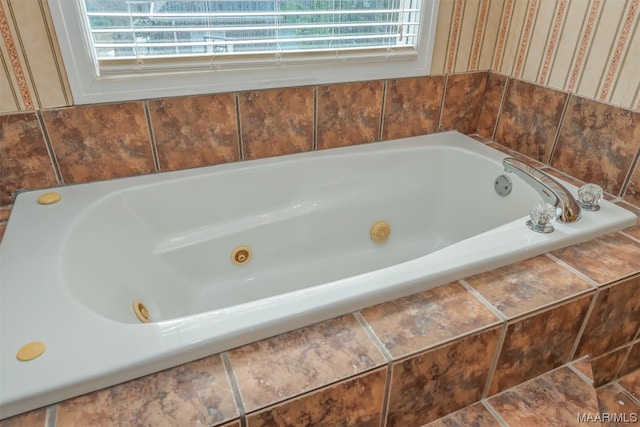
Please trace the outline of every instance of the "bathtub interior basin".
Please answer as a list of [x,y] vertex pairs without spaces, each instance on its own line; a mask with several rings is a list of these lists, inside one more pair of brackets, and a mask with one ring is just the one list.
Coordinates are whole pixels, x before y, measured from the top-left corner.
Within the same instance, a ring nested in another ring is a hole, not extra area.
[[[0,251],[0,418],[68,398],[394,298],[400,297],[633,225],[636,215],[605,201],[599,212],[584,212],[576,224],[555,223],[556,231],[548,235],[532,232],[525,225],[529,210],[540,201],[540,195],[516,176],[504,172],[501,162],[506,155],[455,131],[372,144],[160,174],[56,188],[63,198],[52,205],[39,205],[37,199],[44,191],[24,192],[17,197]],[[39,340],[48,345],[43,355],[29,362],[16,361],[16,352],[24,343]],[[509,175],[514,187],[507,197],[497,194],[493,184],[499,175]],[[371,236],[372,225],[382,222],[391,230],[386,240],[377,243]],[[150,322],[142,323],[134,308],[136,302],[143,304]],[[575,196],[578,189],[561,181]]]

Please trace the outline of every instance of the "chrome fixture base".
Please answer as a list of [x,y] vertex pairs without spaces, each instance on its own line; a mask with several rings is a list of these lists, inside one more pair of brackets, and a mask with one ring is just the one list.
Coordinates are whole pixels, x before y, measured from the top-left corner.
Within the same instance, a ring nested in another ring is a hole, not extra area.
[[547,225],[543,226],[536,224],[531,220],[528,220],[526,223],[527,227],[532,230],[539,233],[546,233],[544,234],[550,233],[554,231],[554,227],[551,225]]
[[600,210],[600,205],[598,204],[590,204],[584,203],[579,200],[577,200],[577,204],[579,205],[582,210],[589,211],[596,211]]

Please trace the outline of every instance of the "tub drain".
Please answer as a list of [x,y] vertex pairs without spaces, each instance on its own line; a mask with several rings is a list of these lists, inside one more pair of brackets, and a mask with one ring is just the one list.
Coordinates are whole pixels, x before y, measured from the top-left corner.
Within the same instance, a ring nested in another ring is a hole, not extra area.
[[133,302],[133,308],[135,313],[139,320],[143,323],[147,323],[151,322],[151,320],[148,309],[146,307],[143,303],[137,300]]

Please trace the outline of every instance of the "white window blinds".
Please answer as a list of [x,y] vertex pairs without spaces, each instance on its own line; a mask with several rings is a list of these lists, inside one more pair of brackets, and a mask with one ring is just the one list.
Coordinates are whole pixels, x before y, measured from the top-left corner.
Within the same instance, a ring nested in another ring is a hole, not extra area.
[[149,72],[174,68],[248,68],[264,65],[323,62],[331,61],[408,59],[415,58],[420,33],[422,0],[258,0],[236,1],[204,0],[82,0],[86,21],[87,34],[94,53],[98,75],[137,71]]

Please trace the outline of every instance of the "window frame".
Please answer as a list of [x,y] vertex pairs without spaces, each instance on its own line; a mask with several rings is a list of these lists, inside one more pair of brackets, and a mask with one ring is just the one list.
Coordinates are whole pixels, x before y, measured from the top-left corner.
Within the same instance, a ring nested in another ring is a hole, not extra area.
[[207,69],[189,70],[177,68],[161,72],[138,73],[124,72],[120,74],[97,75],[97,65],[92,53],[89,41],[83,27],[83,9],[77,0],[48,0],[53,21],[75,104],[86,104],[135,100],[142,99],[275,88],[420,76],[429,74],[434,46],[439,0],[424,0],[421,20],[422,24],[418,41],[417,55],[410,58],[400,56],[395,60],[390,60],[386,57],[353,58],[322,63],[312,60],[255,68],[222,69],[218,70]]

